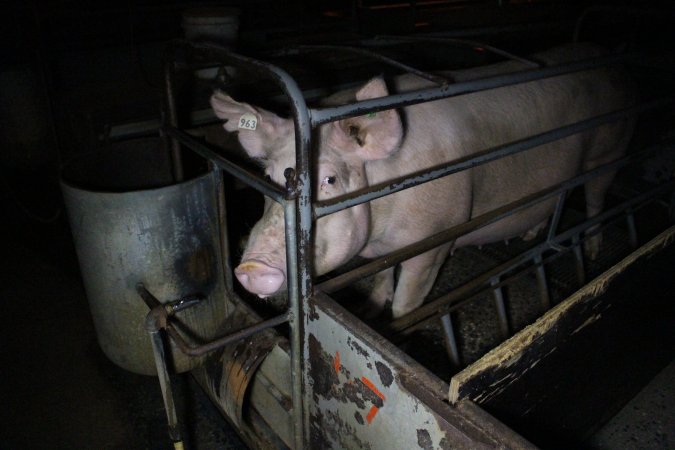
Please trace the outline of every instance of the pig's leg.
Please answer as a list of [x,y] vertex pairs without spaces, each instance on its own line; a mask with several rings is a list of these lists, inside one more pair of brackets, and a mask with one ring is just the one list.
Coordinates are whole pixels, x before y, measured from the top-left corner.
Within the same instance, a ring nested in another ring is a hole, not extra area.
[[380,314],[384,308],[387,302],[392,302],[394,295],[394,277],[395,267],[391,267],[374,275],[373,288],[366,303],[360,311],[359,314],[367,318],[373,318]]
[[[604,206],[605,196],[607,191],[613,180],[615,173],[611,173],[605,174],[588,181],[585,186],[586,208],[587,219],[593,218],[602,212]],[[594,260],[598,257],[602,240],[602,232],[597,232],[599,224],[589,228],[586,232],[588,236],[585,242],[584,247],[586,255],[589,259]]]
[[[587,171],[608,163],[621,157],[625,152],[631,138],[635,122],[633,119],[628,121],[621,121],[610,125],[606,125],[597,130],[591,143],[592,147],[593,157],[584,162],[583,170]],[[585,185],[586,208],[587,218],[593,218],[602,212],[606,194],[614,178],[616,171],[612,171],[590,180]],[[586,233],[589,236],[584,245],[586,255],[592,260],[596,259],[599,253],[603,235],[597,231],[599,224],[588,229]]]
[[451,244],[446,244],[440,247],[412,258],[401,263],[401,267],[395,292],[392,307],[392,317],[398,318],[420,306],[430,291],[435,281],[441,266],[445,260],[451,247]]

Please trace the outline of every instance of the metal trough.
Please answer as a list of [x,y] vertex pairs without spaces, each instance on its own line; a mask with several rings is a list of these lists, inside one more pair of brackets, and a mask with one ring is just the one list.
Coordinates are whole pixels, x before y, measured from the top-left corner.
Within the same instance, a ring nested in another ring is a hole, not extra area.
[[[147,307],[135,291],[137,283],[142,282],[166,301],[197,294],[205,299],[197,307],[176,314],[175,321],[180,333],[193,340],[206,342],[219,334],[226,317],[225,286],[222,264],[215,184],[212,172],[180,183],[174,183],[170,171],[170,161],[159,138],[135,140],[114,144],[108,149],[83,156],[70,162],[63,172],[61,185],[85,287],[100,346],[108,357],[119,366],[136,373],[151,375],[156,373],[153,354],[144,324]],[[202,363],[204,358],[191,358],[174,348],[170,353],[171,368],[177,372],[187,371]]]

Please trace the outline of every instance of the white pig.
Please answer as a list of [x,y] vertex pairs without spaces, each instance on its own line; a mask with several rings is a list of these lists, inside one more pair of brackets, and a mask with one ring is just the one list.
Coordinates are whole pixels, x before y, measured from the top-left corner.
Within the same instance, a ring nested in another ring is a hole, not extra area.
[[[615,67],[564,75],[341,120],[319,127],[314,187],[317,200],[333,198],[410,173],[458,159],[509,142],[632,105],[636,97],[630,81],[621,69]],[[624,119],[342,211],[317,220],[314,253],[316,275],[331,271],[355,256],[375,258],[439,232],[515,200],[571,178],[623,156],[632,133],[633,120]],[[393,317],[399,317],[420,306],[431,289],[442,263],[452,249],[468,245],[479,245],[520,236],[531,238],[545,225],[554,208],[556,199],[550,199],[402,263],[396,281],[393,267],[377,274],[367,305],[371,313],[378,313],[391,300]],[[210,98],[212,107],[228,132],[238,131],[239,141],[250,157],[260,161],[273,181],[284,186],[284,169],[295,166],[294,128],[292,120],[236,100],[219,91]],[[264,298],[286,287],[286,265],[283,212],[281,206],[267,198],[263,216],[254,227],[235,275],[246,289]],[[573,44],[534,55],[539,60],[551,65],[603,55],[603,50],[588,44]],[[374,78],[358,89],[341,92],[326,100],[326,104],[337,104],[386,96],[390,93],[383,78]],[[589,181],[585,186],[587,217],[593,217],[602,210],[605,194],[615,174],[610,173]],[[479,68],[448,72],[454,80],[462,81],[527,69],[519,62],[506,62]],[[392,80],[390,85],[393,92],[400,93],[433,86],[428,80],[407,73]],[[257,120],[256,130],[237,129],[243,114],[253,114]],[[597,255],[601,239],[598,234],[588,240],[586,250],[591,258]]]

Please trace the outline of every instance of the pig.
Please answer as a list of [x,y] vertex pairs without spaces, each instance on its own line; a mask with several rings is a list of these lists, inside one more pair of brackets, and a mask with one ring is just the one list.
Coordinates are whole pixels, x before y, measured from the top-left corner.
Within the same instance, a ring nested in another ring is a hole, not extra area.
[[[612,67],[559,76],[340,120],[318,128],[313,193],[317,200],[330,199],[399,177],[578,121],[633,105],[636,95],[630,79],[621,68]],[[633,119],[623,119],[599,127],[320,218],[316,221],[314,247],[315,275],[327,273],[356,256],[375,258],[417,241],[621,157],[625,153],[633,128]],[[544,226],[554,210],[556,199],[549,199],[401,263],[396,277],[394,266],[375,275],[373,287],[364,307],[370,316],[379,314],[390,301],[392,317],[397,318],[421,306],[449,252],[467,245],[480,245],[518,237],[532,238]],[[284,170],[295,165],[294,121],[235,99],[218,90],[211,96],[211,106],[227,132],[238,132],[238,141],[249,156],[261,163],[267,176],[280,185],[285,185]],[[263,216],[254,226],[235,274],[244,288],[264,298],[286,288],[286,267],[283,213],[280,205],[266,198]],[[335,94],[324,101],[327,106],[371,99],[433,86],[431,82],[412,74],[403,74],[387,82],[381,77],[373,78],[360,87]],[[571,44],[533,55],[536,60],[552,65],[604,55],[605,51],[591,44]],[[608,173],[585,183],[586,213],[589,218],[600,213],[614,173]],[[458,82],[527,69],[522,63],[512,61],[446,73]],[[586,241],[586,253],[592,258],[598,255],[601,237],[597,234]],[[242,115],[251,113],[257,120],[256,130],[237,129]]]

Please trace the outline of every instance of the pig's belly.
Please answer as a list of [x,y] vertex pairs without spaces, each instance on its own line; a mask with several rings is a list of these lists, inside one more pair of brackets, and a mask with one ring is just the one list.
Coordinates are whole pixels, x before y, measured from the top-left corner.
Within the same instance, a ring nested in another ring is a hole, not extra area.
[[546,201],[479,229],[457,239],[454,246],[456,248],[472,245],[482,245],[505,240],[521,236],[530,230],[534,228],[551,216],[555,208],[556,198]]

